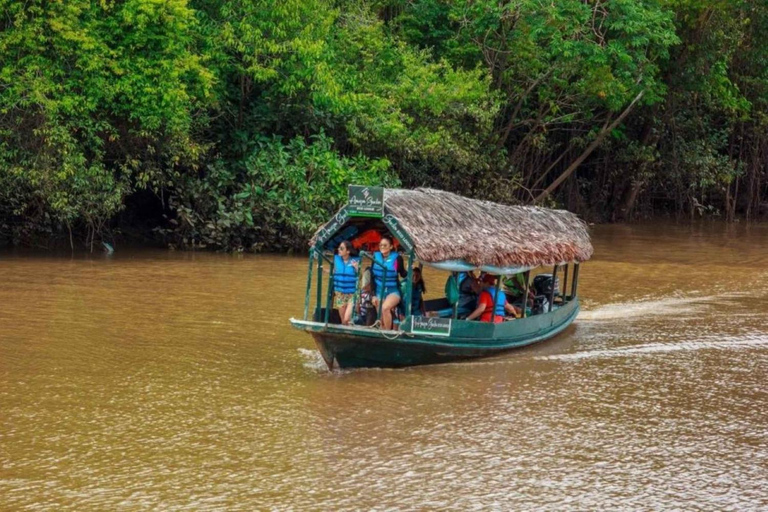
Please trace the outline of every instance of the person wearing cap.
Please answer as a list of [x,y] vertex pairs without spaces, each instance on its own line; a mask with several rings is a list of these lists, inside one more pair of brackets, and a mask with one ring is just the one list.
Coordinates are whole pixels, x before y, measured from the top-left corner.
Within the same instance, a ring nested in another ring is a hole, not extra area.
[[489,274],[484,274],[480,277],[479,284],[482,290],[479,295],[476,309],[465,320],[473,320],[478,318],[483,322],[491,322],[492,320],[496,323],[503,322],[507,313],[516,317],[517,313],[516,308],[507,301],[505,292],[496,289],[496,276]]

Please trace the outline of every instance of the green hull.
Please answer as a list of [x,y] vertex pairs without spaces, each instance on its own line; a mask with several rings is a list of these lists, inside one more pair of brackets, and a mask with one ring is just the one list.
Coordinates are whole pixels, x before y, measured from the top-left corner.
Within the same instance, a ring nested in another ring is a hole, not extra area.
[[311,334],[329,368],[398,367],[439,363],[494,355],[501,352],[529,345],[555,336],[571,324],[579,312],[578,299],[574,300],[548,313],[496,324],[458,320],[454,321],[449,336],[436,336],[410,333],[410,319],[406,320],[400,331],[384,331],[368,328],[352,327],[291,319],[292,325]]

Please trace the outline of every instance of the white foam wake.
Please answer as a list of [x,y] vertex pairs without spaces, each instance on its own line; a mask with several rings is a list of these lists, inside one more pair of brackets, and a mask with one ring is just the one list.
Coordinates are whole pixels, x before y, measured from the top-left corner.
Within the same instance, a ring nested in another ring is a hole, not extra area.
[[728,350],[761,348],[768,347],[768,334],[759,334],[743,338],[729,340],[709,341],[705,340],[669,343],[655,343],[610,349],[606,349],[580,352],[569,354],[563,354],[535,357],[541,360],[578,360],[594,358],[602,358],[625,357],[636,355],[663,353],[682,351],[707,350]]
[[320,372],[328,372],[327,366],[320,353],[318,350],[299,348],[298,351],[302,358],[304,359],[303,366],[308,369]]
[[642,299],[637,301],[606,304],[589,310],[582,310],[578,317],[578,321],[607,321],[619,319],[643,318],[652,316],[678,315],[695,313],[710,307],[716,303],[720,303],[748,295],[744,292],[737,292],[710,296],[690,297],[667,297],[652,299]]

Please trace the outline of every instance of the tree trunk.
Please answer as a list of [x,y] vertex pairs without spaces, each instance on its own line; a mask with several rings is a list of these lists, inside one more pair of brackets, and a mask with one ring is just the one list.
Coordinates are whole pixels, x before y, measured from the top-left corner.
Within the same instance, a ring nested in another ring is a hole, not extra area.
[[617,215],[616,220],[620,222],[629,220],[630,219],[640,192],[644,184],[643,180],[633,180],[627,189]]
[[602,142],[606,136],[618,126],[629,113],[637,102],[642,98],[644,91],[641,91],[618,117],[609,126],[604,126],[596,138],[574,162],[548,187],[540,195],[535,198],[534,203],[538,203],[545,199],[564,181],[577,169],[580,165]]

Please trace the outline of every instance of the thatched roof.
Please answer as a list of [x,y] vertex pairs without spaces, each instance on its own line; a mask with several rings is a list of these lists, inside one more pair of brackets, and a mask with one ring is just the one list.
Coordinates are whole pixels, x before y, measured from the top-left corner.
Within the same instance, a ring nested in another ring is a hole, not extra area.
[[570,212],[530,206],[512,206],[466,198],[455,194],[431,189],[422,188],[417,190],[385,189],[384,204],[387,212],[393,215],[412,238],[417,256],[422,262],[433,263],[449,260],[462,260],[476,266],[531,267],[574,261],[585,261],[591,257],[593,250],[585,223]]

